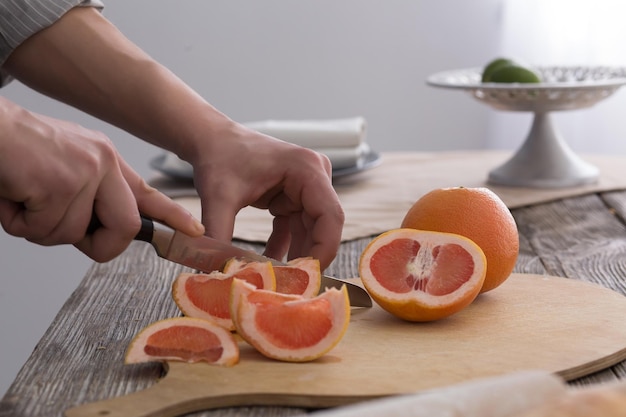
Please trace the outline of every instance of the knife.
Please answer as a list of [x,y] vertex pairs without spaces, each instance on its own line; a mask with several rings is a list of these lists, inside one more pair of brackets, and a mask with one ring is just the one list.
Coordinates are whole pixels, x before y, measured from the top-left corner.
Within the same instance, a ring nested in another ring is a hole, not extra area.
[[[287,265],[282,262],[232,245],[207,236],[192,237],[149,218],[141,215],[141,229],[133,239],[150,243],[160,257],[204,272],[219,270],[225,265],[226,261],[234,257],[253,261],[270,262],[275,265]],[[351,306],[360,307],[372,307],[372,300],[367,291],[355,284],[336,278],[322,275],[320,292],[329,287],[339,288],[344,285],[346,286]],[[94,214],[87,230],[88,235],[102,225]]]

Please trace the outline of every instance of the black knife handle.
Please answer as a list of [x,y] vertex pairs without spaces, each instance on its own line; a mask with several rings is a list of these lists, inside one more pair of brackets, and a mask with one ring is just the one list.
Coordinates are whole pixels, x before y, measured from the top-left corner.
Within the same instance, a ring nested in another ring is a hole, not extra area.
[[[152,241],[154,232],[154,224],[153,220],[141,214],[141,226],[139,231],[133,240],[145,241],[150,243]],[[102,227],[102,224],[97,216],[94,211],[91,218],[85,234],[93,234],[98,228]]]

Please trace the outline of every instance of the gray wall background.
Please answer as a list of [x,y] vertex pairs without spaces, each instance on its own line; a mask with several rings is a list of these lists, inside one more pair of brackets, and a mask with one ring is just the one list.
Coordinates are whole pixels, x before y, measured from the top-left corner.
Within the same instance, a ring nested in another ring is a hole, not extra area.
[[[480,66],[501,53],[513,57],[517,52],[502,44],[503,21],[507,0],[456,1],[362,0],[307,0],[295,2],[286,0],[238,1],[107,0],[104,14],[130,38],[182,78],[219,109],[240,122],[268,119],[338,118],[360,115],[368,120],[368,142],[378,151],[403,150],[426,151],[518,147],[529,126],[530,114],[502,114],[485,107],[463,93],[426,87],[426,76],[442,70]],[[42,248],[0,232],[0,353],[0,393],[4,392],[62,305],[92,262],[71,247]],[[16,82],[1,90],[1,94],[34,111],[77,122],[108,134],[131,165],[147,179],[153,174],[147,164],[160,150],[74,109],[41,96]],[[581,134],[581,130],[609,112],[618,113],[623,106],[621,98],[612,99],[594,109],[561,116],[562,128],[575,151],[624,152],[623,142],[615,139],[624,127],[617,116],[594,142]],[[521,50],[528,61],[549,56],[551,51],[539,48],[540,56],[528,48]],[[508,141],[498,140],[504,133]]]

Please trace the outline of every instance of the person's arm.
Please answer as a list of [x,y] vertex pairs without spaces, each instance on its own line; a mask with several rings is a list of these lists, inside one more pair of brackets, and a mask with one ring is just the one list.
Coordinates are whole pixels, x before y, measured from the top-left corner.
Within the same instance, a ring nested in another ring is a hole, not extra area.
[[273,234],[269,238],[266,254],[279,258],[288,253],[289,257],[309,255],[319,259],[325,268],[335,256],[340,240],[344,216],[331,182],[331,168],[328,158],[314,152],[253,132],[234,122],[213,107],[171,72],[156,62],[126,38],[96,10],[80,8],[69,12],[55,24],[31,37],[13,52],[5,64],[5,69],[22,82],[41,92],[90,113],[158,146],[170,150],[193,165],[195,183],[202,201],[202,219],[208,235],[227,241],[232,237],[235,214],[247,204],[268,209],[275,217]]
[[13,50],[32,35],[53,24],[74,7],[93,7],[101,10],[104,6],[100,0],[13,0],[0,2],[0,87],[8,84],[13,78],[3,70],[2,66]]
[[53,25],[37,33],[22,43],[8,58],[4,67],[12,75],[28,86],[45,94],[94,115],[154,144],[171,150],[187,160],[202,150],[197,145],[207,143],[196,137],[218,134],[208,129],[228,129],[231,122],[199,96],[177,77],[131,42],[94,8],[74,8]]

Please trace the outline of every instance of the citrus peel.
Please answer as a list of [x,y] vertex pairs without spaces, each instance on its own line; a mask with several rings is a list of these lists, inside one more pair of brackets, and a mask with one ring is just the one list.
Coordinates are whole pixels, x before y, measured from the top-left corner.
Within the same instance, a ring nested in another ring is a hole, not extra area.
[[346,332],[350,318],[350,306],[346,287],[328,289],[314,298],[306,298],[299,295],[285,294],[259,289],[241,280],[235,279],[233,283],[230,304],[232,317],[237,333],[248,343],[266,357],[278,360],[292,362],[303,362],[315,360],[334,348]]
[[[276,292],[287,294],[295,294],[302,295],[307,298],[315,296],[319,293],[321,285],[321,270],[319,260],[311,257],[302,257],[290,260],[284,265],[273,265],[276,282]],[[249,261],[236,258],[232,258],[224,265],[223,272],[228,273],[232,273],[255,261]]]
[[411,321],[432,321],[447,317],[460,311],[471,303],[479,293],[485,278],[487,262],[484,254],[480,247],[468,238],[455,234],[418,230],[405,228],[391,230],[378,236],[371,241],[362,253],[359,264],[359,273],[365,287],[373,298],[383,309],[400,318]]
[[213,321],[227,329],[234,330],[234,325],[230,316],[229,299],[232,284],[234,277],[243,280],[258,288],[274,290],[276,285],[274,271],[270,262],[254,262],[229,273],[214,271],[210,273],[180,273],[172,285],[172,297],[180,310],[185,316],[201,318]]
[[239,362],[239,348],[232,334],[222,327],[210,321],[201,319],[185,317],[177,317],[165,319],[155,322],[141,330],[130,343],[125,355],[125,363],[129,364],[154,361],[160,362],[171,360],[193,363],[202,361],[218,365],[231,366]]

